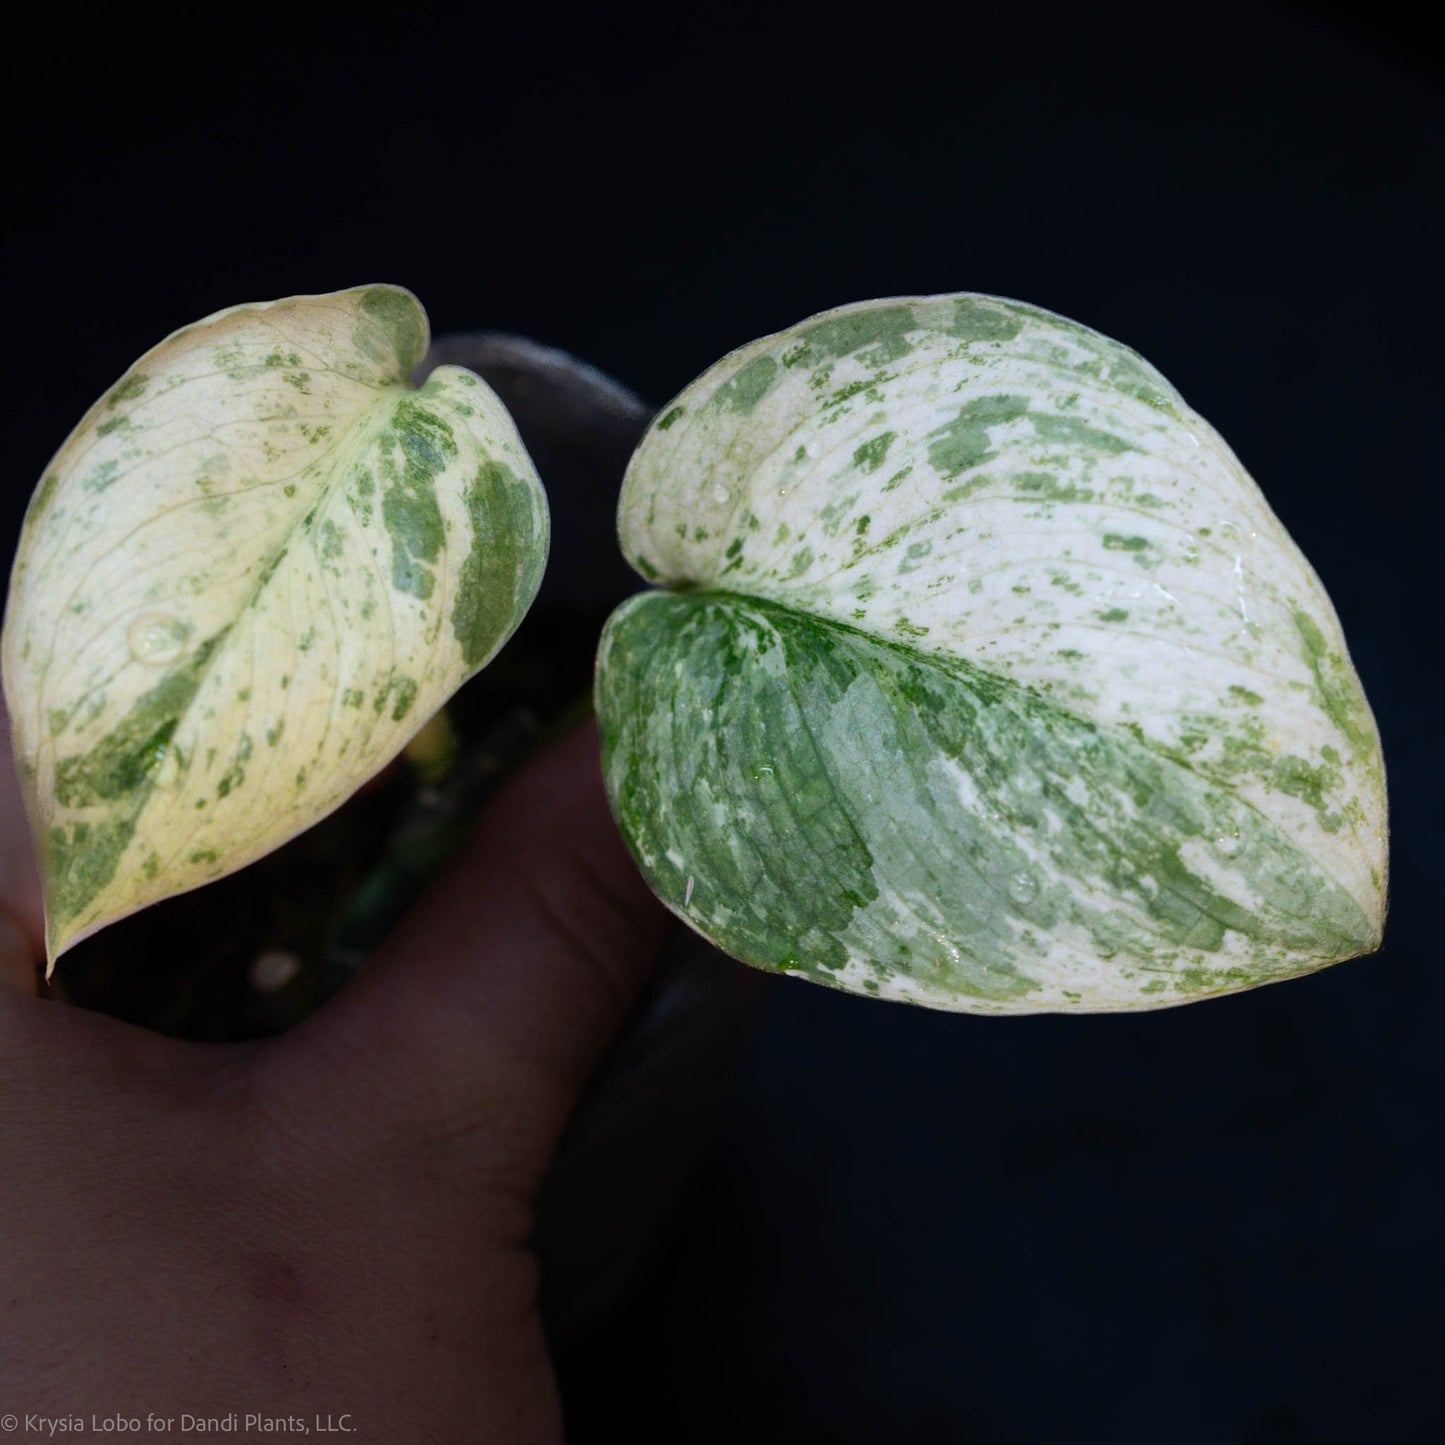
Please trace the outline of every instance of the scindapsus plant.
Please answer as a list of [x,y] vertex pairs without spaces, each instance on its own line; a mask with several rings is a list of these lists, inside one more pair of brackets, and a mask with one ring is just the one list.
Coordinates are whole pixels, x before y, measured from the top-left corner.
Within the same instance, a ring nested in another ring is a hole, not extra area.
[[[821,315],[729,355],[660,412],[629,465],[619,506],[622,549],[651,587],[618,608],[601,638],[595,695],[613,812],[642,871],[670,909],[735,958],[861,993],[974,1012],[1150,1009],[1293,976],[1378,947],[1386,887],[1386,799],[1378,734],[1324,589],[1226,444],[1140,356],[1087,328],[1014,301],[969,294],[866,302]],[[176,333],[141,359],[80,422],[35,491],[13,573],[3,642],[6,698],[44,879],[50,965],[67,947],[124,915],[238,869],[325,816],[389,761],[513,633],[536,593],[549,543],[545,493],[506,410],[479,377],[450,366],[411,386],[429,332],[410,292],[377,286],[229,310]]]

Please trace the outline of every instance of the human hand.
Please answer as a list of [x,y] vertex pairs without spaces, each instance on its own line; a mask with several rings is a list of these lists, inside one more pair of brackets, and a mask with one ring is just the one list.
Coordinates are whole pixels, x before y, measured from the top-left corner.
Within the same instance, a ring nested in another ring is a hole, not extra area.
[[533,1201],[570,1112],[657,962],[668,920],[638,875],[608,814],[591,726],[573,733],[524,770],[490,805],[462,857],[424,896],[360,976],[316,1014],[282,1037],[229,1046],[185,1043],[34,996],[44,934],[39,888],[0,709],[0,1185],[0,1415],[36,1415],[85,1421],[66,1438],[114,1439],[90,1421],[118,1415],[143,1421],[145,1439],[186,1438],[180,1418],[255,1413],[277,1420],[341,1419],[361,1441],[559,1441],[561,1410],[536,1306],[537,1267],[529,1247]]

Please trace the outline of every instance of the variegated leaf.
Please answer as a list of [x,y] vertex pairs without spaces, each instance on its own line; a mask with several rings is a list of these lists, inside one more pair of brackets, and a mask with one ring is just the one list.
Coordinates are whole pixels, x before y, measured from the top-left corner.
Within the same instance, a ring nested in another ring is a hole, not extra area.
[[851,990],[973,1012],[1152,1008],[1295,975],[1379,946],[1386,875],[1385,788],[1378,736],[1325,591],[1229,448],[1156,371],[1128,348],[1058,316],[1008,300],[960,295],[870,302],[825,314],[731,354],[665,408],[633,458],[619,512],[623,548],[644,576],[664,586],[619,608],[602,640],[597,695],[613,809],[645,874],[667,904],[730,954]]
[[31,502],[11,583],[3,650],[6,695],[42,865],[50,956],[120,916],[239,868],[328,814],[400,749],[447,697],[493,655],[531,605],[545,561],[549,526],[543,491],[507,412],[481,379],[455,366],[438,369],[419,390],[408,379],[428,345],[427,317],[409,291],[379,286],[229,309],[176,333],[142,358],[86,416],[53,461]]

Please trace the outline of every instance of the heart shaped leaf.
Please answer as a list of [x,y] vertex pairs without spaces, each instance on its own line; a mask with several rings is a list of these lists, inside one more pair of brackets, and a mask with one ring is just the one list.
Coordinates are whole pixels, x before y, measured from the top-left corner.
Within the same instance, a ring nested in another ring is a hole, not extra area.
[[638,862],[663,901],[729,954],[850,990],[972,1012],[1152,1009],[1298,974],[1379,946],[1386,873],[1385,783],[1377,733],[1326,593],[1232,452],[1157,371],[1128,349],[1062,317],[1004,299],[960,295],[870,302],[825,314],[735,352],[693,384],[655,421],[628,470],[619,514],[623,548],[643,576],[664,586],[622,605],[603,636],[596,692],[612,806]]
[[410,292],[379,286],[230,309],[177,332],[141,359],[85,417],[48,469],[30,505],[11,582],[3,650],[6,697],[42,865],[50,957],[114,919],[239,868],[325,816],[392,757],[456,688],[491,657],[520,622],[539,585],[549,539],[545,496],[508,413],[482,380],[458,367],[440,367],[419,390],[408,382],[428,343],[427,317]]

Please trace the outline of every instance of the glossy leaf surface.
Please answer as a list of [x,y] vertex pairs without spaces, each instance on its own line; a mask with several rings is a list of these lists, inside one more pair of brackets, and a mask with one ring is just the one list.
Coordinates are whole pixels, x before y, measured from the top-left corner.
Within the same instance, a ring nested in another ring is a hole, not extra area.
[[1157,371],[1128,349],[1064,318],[1001,298],[962,295],[872,302],[830,313],[734,352],[661,413],[630,466],[619,515],[623,548],[641,574],[663,586],[619,608],[603,640],[597,687],[609,788],[625,836],[660,897],[728,953],[852,990],[974,1012],[1151,1008],[1287,977],[1379,946],[1386,870],[1384,775],[1377,734],[1325,591],[1232,452]]
[[408,380],[429,342],[426,316],[410,292],[381,286],[231,309],[177,332],[145,356],[89,412],[52,462],[31,502],[12,578],[4,638],[5,690],[42,864],[51,956],[115,918],[239,868],[325,816],[395,754],[457,687],[493,655],[530,606],[545,563],[549,522],[541,486],[506,411],[482,380],[457,367],[439,368],[419,390]]

